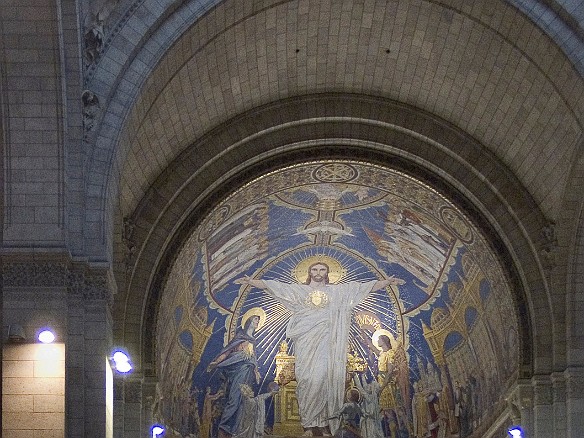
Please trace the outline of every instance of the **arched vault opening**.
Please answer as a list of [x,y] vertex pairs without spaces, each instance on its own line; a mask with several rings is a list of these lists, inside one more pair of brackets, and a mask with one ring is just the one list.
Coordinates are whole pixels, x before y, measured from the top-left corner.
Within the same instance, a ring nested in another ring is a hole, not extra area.
[[[392,275],[404,279],[404,285],[373,296],[353,312],[347,349],[366,364],[364,373],[372,379],[378,370],[378,352],[370,339],[376,329],[388,331],[404,355],[400,395],[405,418],[410,418],[415,391],[440,389],[453,397],[456,391],[492,387],[489,382],[504,382],[493,394],[483,390],[480,402],[495,417],[505,409],[506,392],[519,377],[530,377],[536,368],[547,366],[545,344],[550,336],[539,336],[535,345],[531,313],[537,300],[545,300],[545,281],[525,274],[526,266],[539,266],[534,252],[517,250],[523,245],[534,247],[542,219],[529,196],[491,154],[459,130],[414,108],[370,96],[326,94],[306,96],[259,108],[218,127],[178,157],[156,181],[126,224],[131,224],[133,252],[128,259],[116,320],[123,321],[114,334],[140,357],[142,372],[157,378],[161,395],[170,390],[180,399],[199,398],[202,404],[207,388],[220,392],[217,374],[209,373],[208,364],[234,337],[247,311],[259,308],[266,314],[260,358],[261,389],[277,377],[276,357],[284,341],[288,343],[286,354],[294,355],[294,346],[285,333],[290,315],[276,302],[271,302],[257,289],[242,287],[234,280],[244,276],[294,282],[303,260],[322,257],[339,268],[336,281],[379,279]],[[181,424],[168,407],[156,407],[167,424]],[[522,223],[518,215],[526,213],[536,220]],[[527,295],[526,288],[542,290],[543,295]],[[481,418],[479,423],[488,424],[496,418]],[[201,162],[200,150],[212,158]],[[516,189],[515,196],[503,196]]]

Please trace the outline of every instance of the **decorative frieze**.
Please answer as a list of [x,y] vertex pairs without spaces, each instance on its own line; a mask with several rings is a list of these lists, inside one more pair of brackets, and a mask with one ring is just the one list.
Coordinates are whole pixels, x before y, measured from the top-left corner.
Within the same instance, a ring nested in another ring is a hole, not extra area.
[[72,297],[76,296],[86,301],[106,301],[111,305],[113,301],[113,295],[115,288],[113,278],[107,269],[93,270],[83,266],[74,266],[63,261],[21,261],[3,263],[2,278],[4,288],[65,288]]
[[68,269],[66,263],[29,262],[22,262],[6,263],[3,264],[2,277],[4,287],[61,287],[66,286],[68,279]]

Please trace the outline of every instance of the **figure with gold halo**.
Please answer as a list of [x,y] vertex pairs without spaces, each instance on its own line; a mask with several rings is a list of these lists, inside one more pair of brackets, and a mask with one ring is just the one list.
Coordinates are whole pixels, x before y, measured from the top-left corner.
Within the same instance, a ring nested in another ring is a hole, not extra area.
[[352,310],[373,291],[381,290],[389,285],[404,284],[403,280],[392,277],[387,279],[364,282],[353,281],[339,284],[331,284],[329,277],[331,270],[330,265],[334,263],[341,265],[335,260],[324,256],[316,258],[308,267],[305,281],[289,284],[273,280],[254,279],[247,277],[239,278],[236,283],[256,287],[264,290],[292,313],[287,326],[287,335],[295,344],[295,371],[297,383],[297,397],[301,422],[307,436],[314,435],[330,434],[338,429],[339,421],[333,416],[344,406],[347,349]]
[[[393,411],[394,415],[397,411],[397,406],[395,378],[394,352],[390,338],[391,334],[387,330],[381,329],[375,332],[372,338],[373,344],[377,346],[381,350],[378,357],[378,368],[379,372],[377,378],[380,389],[379,405],[382,412],[387,411]],[[397,422],[390,422],[389,426],[392,436],[395,436],[395,432],[397,428]]]
[[265,312],[260,308],[254,308],[246,312],[242,318],[241,328],[237,330],[234,337],[222,350],[219,354],[209,365],[208,371],[216,369],[220,370],[225,381],[225,393],[226,399],[222,415],[219,424],[219,438],[227,438],[239,434],[242,427],[245,413],[243,395],[241,391],[242,385],[252,386],[260,380],[255,349],[255,341],[254,332],[261,327],[265,321]]

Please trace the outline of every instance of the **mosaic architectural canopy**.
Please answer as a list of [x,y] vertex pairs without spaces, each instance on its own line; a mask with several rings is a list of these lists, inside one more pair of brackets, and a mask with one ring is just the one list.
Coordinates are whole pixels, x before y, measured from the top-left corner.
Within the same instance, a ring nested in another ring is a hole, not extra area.
[[[215,394],[218,413],[225,407],[225,376],[212,366],[226,346],[232,345],[253,315],[259,316],[259,323],[253,334],[259,378],[253,389],[255,394],[265,393],[270,383],[294,387],[294,373],[287,366],[304,347],[327,361],[321,346],[307,347],[291,334],[297,313],[304,315],[336,305],[337,295],[360,287],[357,283],[375,282],[393,277],[400,280],[351,300],[340,312],[348,315],[345,323],[326,320],[326,346],[340,342],[348,373],[369,381],[382,375],[386,353],[380,346],[379,336],[385,333],[391,342],[391,361],[396,368],[392,402],[387,407],[396,423],[411,431],[414,426],[416,393],[442,393],[452,416],[462,394],[475,394],[465,418],[453,417],[450,428],[464,427],[471,433],[500,412],[505,391],[516,374],[519,362],[518,325],[510,288],[496,254],[476,226],[450,201],[428,186],[398,171],[361,162],[321,161],[284,168],[252,181],[221,203],[194,230],[170,270],[161,298],[156,332],[159,391],[166,402],[159,405],[157,415],[179,432],[188,422],[178,405],[196,403],[203,418],[210,394]],[[327,266],[329,285],[325,291],[311,291],[298,306],[254,283],[291,285],[307,282],[309,268],[317,263]],[[299,422],[298,412],[281,412],[284,395],[277,396],[268,419],[274,428],[294,428]],[[199,420],[208,427],[220,420],[218,416]],[[295,404],[295,391],[288,392]]]

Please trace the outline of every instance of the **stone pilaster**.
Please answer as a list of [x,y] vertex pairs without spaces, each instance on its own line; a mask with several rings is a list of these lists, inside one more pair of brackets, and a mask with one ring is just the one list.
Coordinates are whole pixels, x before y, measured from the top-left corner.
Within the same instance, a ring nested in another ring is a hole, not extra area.
[[157,401],[157,381],[153,378],[146,377],[143,381],[142,388],[142,393],[143,397],[142,402],[142,430],[148,431],[156,421],[154,417],[154,408]]
[[156,394],[156,381],[148,380],[137,374],[123,375],[117,374],[114,379],[114,409],[115,413],[114,424],[114,438],[136,438],[147,436],[150,429],[154,421],[152,412]]
[[566,438],[566,380],[563,373],[553,373],[551,376],[553,391],[553,412],[555,433],[554,437],[559,438]]
[[566,412],[567,436],[571,437],[580,436],[584,430],[584,368],[580,367],[569,367],[564,373],[566,384]]
[[530,381],[522,380],[515,384],[513,388],[509,392],[509,396],[506,397],[509,404],[509,416],[513,425],[518,425],[522,427],[525,433],[526,438],[534,437],[532,431],[534,430],[533,419],[533,400],[534,394],[533,387]]
[[100,438],[105,437],[106,423],[106,404],[105,393],[107,360],[112,344],[112,322],[110,309],[115,288],[109,270],[105,268],[92,268],[85,264],[74,263],[64,254],[26,255],[21,254],[4,262],[2,276],[4,291],[3,301],[5,308],[9,308],[10,320],[5,320],[5,324],[18,324],[23,326],[29,338],[33,338],[40,327],[49,326],[56,332],[57,340],[66,344],[65,367],[65,433],[67,437]]
[[140,434],[142,422],[142,379],[138,376],[129,376],[124,382],[125,409],[124,414],[124,437],[137,437],[144,436]]
[[83,391],[84,395],[83,412],[83,416],[84,431],[82,437],[105,437],[106,425],[106,405],[105,394],[106,376],[105,367],[109,366],[106,359],[111,354],[112,338],[112,329],[111,306],[113,289],[109,273],[103,270],[70,269],[69,276],[70,310],[78,316],[82,315],[82,319],[77,318],[69,326],[70,334],[77,337],[79,341],[78,347],[83,347],[83,362],[71,364],[76,366],[83,365]]
[[555,429],[553,402],[553,387],[551,377],[547,375],[537,375],[532,378],[533,396],[533,412],[534,418],[533,437],[554,437]]
[[124,410],[125,405],[124,396],[124,382],[123,377],[114,375],[114,429],[113,434],[114,438],[124,438]]

